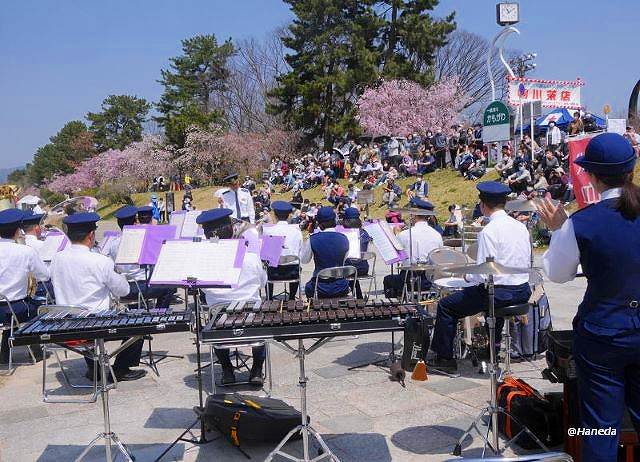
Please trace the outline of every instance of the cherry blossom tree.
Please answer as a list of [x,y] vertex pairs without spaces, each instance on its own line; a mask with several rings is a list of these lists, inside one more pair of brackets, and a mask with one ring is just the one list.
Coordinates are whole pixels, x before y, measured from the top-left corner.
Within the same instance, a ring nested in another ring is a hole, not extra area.
[[459,85],[458,77],[449,77],[439,81],[426,88],[416,82],[404,80],[395,80],[383,81],[380,85],[366,89],[357,101],[358,119],[362,128],[368,133],[375,135],[403,136],[409,133],[425,134],[429,130],[445,130],[455,122],[463,108],[467,99]]

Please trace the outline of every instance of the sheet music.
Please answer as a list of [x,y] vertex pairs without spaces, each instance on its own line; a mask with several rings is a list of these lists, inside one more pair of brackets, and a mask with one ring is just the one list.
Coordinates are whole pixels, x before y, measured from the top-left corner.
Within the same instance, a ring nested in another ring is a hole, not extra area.
[[67,238],[65,234],[59,233],[53,234],[49,233],[38,250],[38,253],[41,259],[45,262],[50,262],[55,254],[60,250],[61,250],[65,247]]
[[365,224],[364,228],[373,240],[374,244],[380,253],[385,262],[390,262],[398,257],[398,252],[392,244],[380,223],[373,223],[369,224]]
[[116,265],[125,264],[137,264],[141,253],[146,233],[146,229],[137,229],[124,227],[115,261]]
[[349,249],[346,258],[350,258],[361,259],[360,231],[357,229],[345,229],[343,228],[340,232],[345,235],[348,239],[349,243]]
[[175,212],[170,215],[169,224],[172,225],[176,226],[176,233],[175,237],[176,239],[180,238],[185,218],[185,213],[177,213]]
[[396,250],[400,251],[401,250],[405,250],[403,246],[397,238],[393,230],[389,224],[383,221],[379,221],[378,223],[387,236],[388,239]]
[[208,241],[199,242],[183,241],[169,241],[163,245],[150,281],[151,284],[168,283],[181,283],[189,278],[194,277],[203,282],[215,282],[227,285],[237,285],[241,269],[234,266],[239,244],[245,245],[243,240],[221,240],[215,243]]
[[197,217],[201,214],[201,210],[195,211],[189,211],[184,214],[184,220],[182,226],[180,237],[185,237],[189,238],[193,237],[198,236],[199,225],[196,222]]

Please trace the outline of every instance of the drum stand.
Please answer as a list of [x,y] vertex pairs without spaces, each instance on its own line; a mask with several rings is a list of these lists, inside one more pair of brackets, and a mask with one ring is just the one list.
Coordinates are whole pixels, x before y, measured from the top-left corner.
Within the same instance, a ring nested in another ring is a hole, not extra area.
[[[308,380],[305,374],[305,355],[310,354],[331,339],[326,337],[317,340],[311,347],[305,348],[302,338],[298,340],[298,349],[291,347],[287,342],[276,342],[274,343],[298,357],[299,361],[299,383],[301,399],[301,424],[291,430],[272,452],[268,456],[264,462],[271,462],[275,456],[280,456],[294,462],[314,462],[326,459],[332,462],[340,462],[340,460],[333,454],[320,435],[309,423],[307,412],[307,402],[306,387]],[[299,432],[302,434],[303,458],[297,458],[283,451],[283,448],[290,439]],[[311,458],[309,449],[309,440],[312,436],[320,446],[322,451],[318,456]]]
[[97,339],[98,353],[98,362],[100,367],[101,377],[101,382],[100,391],[102,399],[102,403],[104,424],[104,431],[98,434],[81,453],[76,460],[76,462],[82,461],[92,448],[97,445],[99,441],[103,439],[105,443],[106,461],[113,462],[112,451],[112,443],[126,461],[132,462],[136,459],[129,451],[126,446],[111,429],[110,421],[108,393],[113,386],[108,386],[108,374],[110,370],[109,363],[109,359],[138,340],[138,337],[133,337],[124,342],[119,348],[110,355],[106,351],[104,339]]
[[[548,452],[546,446],[527,427],[522,424],[504,408],[498,406],[497,399],[497,385],[499,372],[496,362],[495,339],[495,288],[493,275],[489,273],[487,286],[489,301],[489,310],[486,319],[489,330],[489,339],[490,363],[488,367],[490,379],[490,391],[491,395],[488,407],[484,408],[478,416],[463,434],[454,448],[453,455],[460,456],[462,452],[462,444],[474,429],[484,442],[482,457],[483,458],[488,447],[495,455],[499,455],[503,452],[524,433],[530,436],[543,451]],[[509,418],[522,428],[514,437],[507,441],[503,450],[499,450],[498,419],[499,413]],[[480,426],[483,423],[485,415],[489,417],[489,421],[486,435],[481,431]],[[489,433],[491,433],[491,439],[489,439]]]

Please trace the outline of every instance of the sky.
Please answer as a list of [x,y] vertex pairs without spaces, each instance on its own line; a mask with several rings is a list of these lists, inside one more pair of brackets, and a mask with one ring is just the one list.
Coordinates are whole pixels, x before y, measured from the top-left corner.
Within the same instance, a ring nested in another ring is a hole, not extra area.
[[[279,0],[111,0],[107,1],[65,0],[22,0],[2,3],[0,17],[0,168],[21,166],[30,161],[37,148],[43,145],[69,120],[82,120],[88,111],[98,111],[102,100],[110,94],[133,94],[153,102],[159,99],[162,89],[158,82],[161,69],[167,68],[169,58],[181,54],[180,41],[193,35],[214,33],[219,40],[253,37],[261,38],[274,29],[289,22],[292,16],[286,4]],[[520,0],[520,35],[511,34],[505,46],[525,52],[537,52],[537,70],[530,76],[545,79],[573,80],[577,77],[583,78],[582,101],[591,111],[600,113],[605,103],[612,105],[613,114],[625,114],[631,90],[640,77],[640,63],[634,37],[640,23],[640,10],[632,0],[563,0]],[[491,39],[500,30],[495,21],[495,0],[441,0],[434,13],[441,17],[455,10],[458,27]]]

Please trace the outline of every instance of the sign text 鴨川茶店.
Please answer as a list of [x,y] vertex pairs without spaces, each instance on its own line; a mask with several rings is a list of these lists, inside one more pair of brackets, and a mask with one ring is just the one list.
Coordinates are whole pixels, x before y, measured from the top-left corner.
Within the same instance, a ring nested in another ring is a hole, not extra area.
[[534,101],[540,101],[542,106],[551,108],[562,107],[570,109],[579,109],[582,107],[580,93],[584,82],[580,79],[572,81],[549,80],[507,77],[509,87],[508,96],[508,103],[513,106]]

